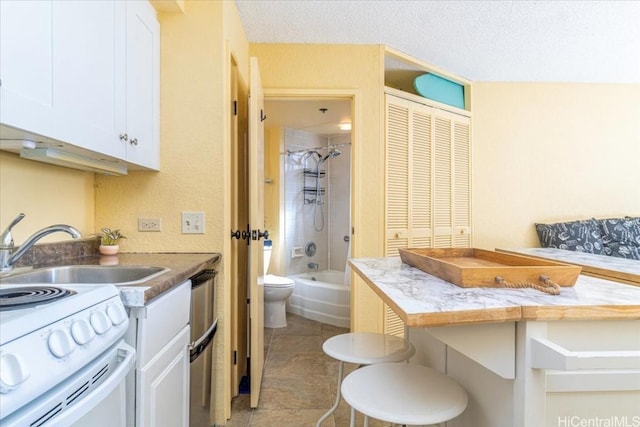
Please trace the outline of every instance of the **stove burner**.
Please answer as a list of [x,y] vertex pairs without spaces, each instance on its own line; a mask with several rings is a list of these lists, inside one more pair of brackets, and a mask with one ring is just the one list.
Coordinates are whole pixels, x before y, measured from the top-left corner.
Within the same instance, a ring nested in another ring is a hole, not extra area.
[[49,303],[61,298],[73,295],[75,291],[54,287],[44,286],[34,287],[20,287],[0,289],[0,310],[22,308],[26,308],[30,306]]

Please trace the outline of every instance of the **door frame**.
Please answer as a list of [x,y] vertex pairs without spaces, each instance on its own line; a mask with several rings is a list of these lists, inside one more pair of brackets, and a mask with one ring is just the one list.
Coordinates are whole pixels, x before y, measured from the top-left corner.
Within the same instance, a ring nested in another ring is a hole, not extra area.
[[[357,180],[355,178],[357,173],[361,168],[362,151],[363,147],[361,143],[361,132],[359,132],[358,126],[361,122],[361,113],[362,109],[361,100],[361,90],[351,88],[337,89],[302,89],[280,88],[264,88],[264,101],[281,101],[331,99],[343,99],[351,101],[351,115],[352,127],[351,131],[350,194],[351,194],[350,207],[351,231],[350,230],[351,256],[353,257],[360,252],[358,250],[359,246],[354,231],[360,229],[360,223],[356,220],[359,210],[356,201],[357,195],[361,194]],[[279,234],[278,238],[281,242],[284,241],[284,232],[285,228],[280,215]],[[284,193],[284,189],[281,187],[280,192],[281,198]],[[350,281],[353,283],[353,276]],[[281,186],[284,185],[281,181]],[[282,206],[282,199],[280,203]]]

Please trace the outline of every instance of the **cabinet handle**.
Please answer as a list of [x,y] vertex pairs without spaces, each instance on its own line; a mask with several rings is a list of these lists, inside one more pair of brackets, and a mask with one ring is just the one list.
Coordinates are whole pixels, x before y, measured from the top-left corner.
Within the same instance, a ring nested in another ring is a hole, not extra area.
[[126,133],[121,133],[119,136],[120,140],[123,141],[127,141],[128,139],[128,134]]
[[133,145],[137,146],[138,145],[138,141],[137,138],[134,138],[130,140],[130,144]]

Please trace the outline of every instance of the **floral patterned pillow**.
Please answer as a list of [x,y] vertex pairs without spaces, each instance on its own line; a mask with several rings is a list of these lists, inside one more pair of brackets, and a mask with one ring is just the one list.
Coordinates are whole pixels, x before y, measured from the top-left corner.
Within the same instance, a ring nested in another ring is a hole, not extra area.
[[600,220],[600,224],[602,231],[602,238],[604,246],[604,254],[624,258],[640,260],[640,217],[626,217],[624,218],[615,218]]
[[604,247],[600,229],[598,222],[593,218],[588,220],[582,220],[550,224],[535,224],[540,243],[542,247],[555,248],[574,251],[597,254],[604,254]]

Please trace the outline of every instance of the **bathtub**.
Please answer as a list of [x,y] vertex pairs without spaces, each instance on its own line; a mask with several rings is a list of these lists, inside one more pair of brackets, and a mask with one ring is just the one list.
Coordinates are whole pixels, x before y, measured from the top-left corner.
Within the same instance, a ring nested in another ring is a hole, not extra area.
[[293,293],[287,302],[287,311],[309,319],[336,326],[350,328],[350,287],[343,284],[345,273],[339,271],[325,270],[320,272],[298,274],[287,276],[294,281],[296,285]]

